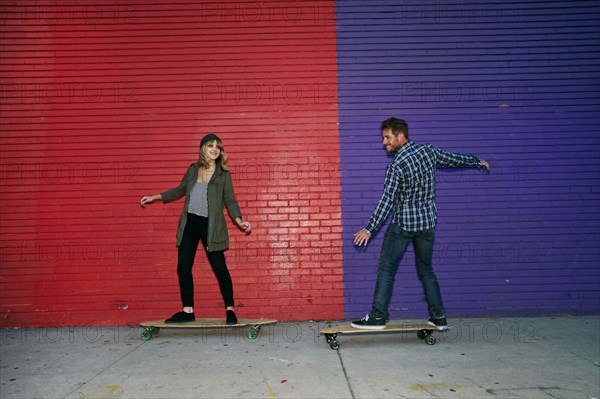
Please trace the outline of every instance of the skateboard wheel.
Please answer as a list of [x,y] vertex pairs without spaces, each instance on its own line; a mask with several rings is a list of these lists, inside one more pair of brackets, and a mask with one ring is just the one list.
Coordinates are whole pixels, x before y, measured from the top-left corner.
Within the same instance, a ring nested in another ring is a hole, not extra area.
[[422,340],[426,339],[427,337],[431,335],[431,331],[425,330],[419,330],[417,333],[417,337]]
[[246,336],[249,340],[253,340],[257,339],[260,330],[260,326],[253,326],[247,331]]
[[152,334],[150,330],[146,330],[141,333],[141,337],[140,337],[142,341],[147,341],[151,339],[152,338]]
[[429,335],[429,336],[425,338],[425,342],[429,345],[435,345],[436,341],[436,340],[435,336],[431,335]]
[[338,350],[340,346],[338,341],[334,339],[335,340],[331,340],[330,344],[330,348],[334,350]]

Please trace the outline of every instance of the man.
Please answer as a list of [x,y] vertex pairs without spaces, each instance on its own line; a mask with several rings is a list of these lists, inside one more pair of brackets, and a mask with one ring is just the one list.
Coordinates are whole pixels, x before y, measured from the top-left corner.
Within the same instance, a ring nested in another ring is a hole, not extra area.
[[383,194],[367,226],[354,235],[354,244],[361,247],[367,244],[372,234],[380,228],[390,211],[394,208],[393,218],[386,232],[382,246],[378,268],[376,285],[372,309],[363,319],[350,323],[355,328],[377,330],[384,329],[389,316],[388,309],[398,265],[406,250],[409,243],[413,243],[415,253],[417,274],[424,288],[430,316],[428,323],[440,330],[448,329],[446,315],[437,278],[432,267],[432,255],[434,242],[436,217],[435,194],[435,179],[436,167],[481,167],[489,171],[489,163],[472,155],[447,152],[426,144],[417,144],[409,139],[408,126],[404,120],[390,118],[381,123],[381,129],[384,145],[388,153],[395,153],[393,161],[387,167]]

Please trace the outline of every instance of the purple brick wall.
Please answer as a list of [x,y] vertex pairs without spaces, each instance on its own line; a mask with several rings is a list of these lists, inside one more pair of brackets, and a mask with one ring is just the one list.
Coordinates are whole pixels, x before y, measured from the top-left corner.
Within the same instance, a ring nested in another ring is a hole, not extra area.
[[[385,168],[391,159],[381,145],[379,122],[393,115],[408,120],[412,140],[453,151],[473,153],[489,161],[493,171],[488,175],[479,170],[439,170],[437,191],[438,221],[434,261],[449,316],[508,315],[570,313],[596,313],[600,311],[600,133],[600,39],[599,32],[600,6],[597,1],[516,3],[507,1],[494,3],[437,1],[424,4],[389,1],[336,1],[342,189],[345,292],[345,315],[349,318],[363,316],[370,308],[380,247],[387,223],[365,249],[358,249],[352,244],[353,233],[365,225],[381,195]],[[393,318],[427,316],[423,293],[415,273],[411,247],[400,266],[390,310]]]

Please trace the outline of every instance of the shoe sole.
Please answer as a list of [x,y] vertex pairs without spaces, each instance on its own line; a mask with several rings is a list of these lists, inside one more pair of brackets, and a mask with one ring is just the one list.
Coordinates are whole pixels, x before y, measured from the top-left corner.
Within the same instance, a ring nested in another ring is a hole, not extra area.
[[194,320],[178,321],[166,321],[165,319],[165,324],[181,324],[190,323],[195,321],[195,318]]
[[435,323],[428,322],[427,324],[433,327],[437,327],[435,328],[439,331],[445,331],[449,329],[450,328],[446,325],[447,326],[440,326],[433,324]]
[[356,329],[371,330],[382,330],[386,328],[386,326],[385,325],[373,326],[358,325],[353,323],[351,323],[351,327]]

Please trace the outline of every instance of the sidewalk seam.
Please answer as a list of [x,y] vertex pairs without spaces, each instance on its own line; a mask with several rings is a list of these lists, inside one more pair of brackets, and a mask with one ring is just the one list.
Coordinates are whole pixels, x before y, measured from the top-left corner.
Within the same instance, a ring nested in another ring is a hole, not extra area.
[[82,384],[77,387],[66,395],[63,399],[67,399],[77,391],[88,384],[96,378],[115,365],[139,349],[146,342],[140,342],[137,346],[130,351],[125,354],[97,373]]
[[346,382],[352,399],[356,399],[356,398],[351,385],[350,379],[347,373],[346,368],[343,361],[340,350],[337,350],[338,357],[340,361],[340,363]]

